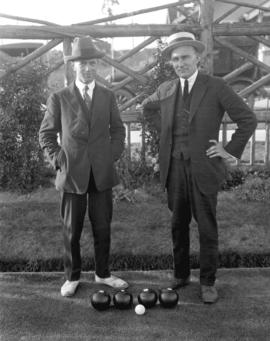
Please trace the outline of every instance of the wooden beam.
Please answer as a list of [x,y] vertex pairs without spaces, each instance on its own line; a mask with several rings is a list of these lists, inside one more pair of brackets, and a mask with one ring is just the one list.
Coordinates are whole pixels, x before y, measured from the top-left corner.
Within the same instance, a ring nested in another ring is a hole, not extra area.
[[[59,26],[7,25],[0,25],[0,39],[30,39],[47,40],[57,38],[62,38],[69,36],[88,35],[94,38],[123,37],[138,36],[156,36],[154,37],[168,36],[176,32],[183,31],[190,31],[197,35],[201,33],[201,28],[199,24],[195,25],[185,24],[161,24],[141,25],[136,24],[132,25],[97,25],[81,26],[77,25],[57,27]],[[269,35],[270,29],[270,22],[263,22],[261,23],[253,23],[251,26],[250,23],[224,23],[213,26],[213,34],[216,36],[232,36],[255,35]]]
[[139,51],[143,48],[147,46],[159,38],[157,37],[150,37],[144,41],[136,46],[136,47],[132,49],[125,54],[116,59],[116,61],[120,63],[121,62],[127,59],[138,52]]
[[72,42],[70,38],[65,38],[63,42],[63,47],[64,63],[64,82],[65,86],[68,86],[72,81],[74,77],[73,69],[70,63],[67,62],[65,57],[68,56],[70,56],[72,53]]
[[47,44],[42,46],[31,53],[19,61],[18,63],[11,67],[2,74],[0,75],[0,79],[1,79],[14,72],[15,72],[20,69],[34,60],[38,58],[63,41],[60,39],[54,39]]
[[246,71],[253,67],[253,63],[249,62],[247,62],[245,63],[238,68],[234,70],[228,74],[223,77],[224,80],[227,81],[228,81],[236,77],[245,71]]
[[254,35],[268,35],[270,31],[266,32],[268,31],[266,30],[270,30],[270,23],[252,23],[252,25],[249,23],[235,22],[237,23],[224,23],[216,25],[214,25],[213,31],[215,36],[242,36],[249,35],[247,36]]
[[11,19],[19,21],[24,21],[33,23],[37,23],[43,25],[54,25],[58,26],[58,25],[52,22],[41,20],[29,18],[17,16],[1,13],[0,12],[0,17],[7,18],[7,19]]
[[237,10],[240,6],[237,5],[233,7],[218,18],[214,21],[214,24],[218,24],[219,23],[231,14]]
[[130,107],[137,102],[137,100],[143,96],[144,96],[144,93],[141,93],[139,94],[128,101],[124,103],[124,104],[119,107],[119,111],[121,112],[125,110]]
[[144,76],[140,75],[139,75],[134,71],[130,69],[124,65],[119,63],[113,59],[107,56],[105,56],[101,59],[104,61],[118,69],[140,82],[140,83],[145,84],[147,83],[147,79]]
[[165,9],[173,7],[175,7],[189,3],[190,3],[190,0],[182,0],[164,5],[148,8],[131,12],[122,13],[117,15],[104,17],[99,19],[79,23],[76,25],[90,25],[102,23],[109,22],[120,19],[147,13]]
[[188,20],[190,20],[190,22],[195,23],[196,23],[196,20],[190,15],[186,9],[181,8],[177,8],[177,12],[178,11]]
[[[120,89],[125,86],[133,80],[133,78],[132,77],[128,77],[126,78],[117,84],[112,87],[112,90],[115,91],[119,90]],[[155,61],[147,65],[143,68],[141,70],[137,71],[139,74],[143,74],[150,70],[155,66],[157,62]]]
[[265,124],[265,135],[266,133],[265,142],[265,151],[264,162],[268,167],[269,165],[269,153],[270,145],[269,147],[270,139],[270,125],[268,121]]
[[270,67],[264,63],[257,60],[257,58],[239,48],[234,45],[230,43],[226,40],[226,41],[216,37],[213,39],[220,44],[222,46],[228,48],[234,52],[240,55],[254,64],[268,72],[270,72]]
[[[135,110],[122,111],[121,113],[121,117],[124,123],[129,122],[139,122],[142,116],[142,109],[137,109]],[[269,112],[267,111],[255,110],[254,113],[256,114],[257,120],[260,124],[260,122],[264,123],[269,121]],[[232,120],[230,119],[228,115],[225,115],[222,122],[224,124],[233,124]]]
[[216,0],[220,2],[227,3],[237,5],[244,7],[252,8],[257,9],[263,11],[270,12],[270,8],[250,3],[246,3],[238,0]]
[[97,73],[96,77],[96,81],[108,88],[111,89],[112,85],[112,84],[99,75]]
[[215,0],[201,0],[201,22],[200,22],[202,29],[201,35],[201,39],[205,46],[206,46],[205,50],[202,54],[202,59],[201,59],[204,71],[209,74],[213,74],[213,27],[212,27],[214,11],[214,6]]
[[[270,81],[270,74],[267,74],[249,86],[242,90],[238,93],[240,96],[245,97],[247,96],[259,88],[266,84]],[[269,113],[268,114],[269,116]]]
[[[139,122],[142,116],[142,110],[140,107],[139,109],[133,110],[122,111],[121,113],[121,117],[124,123],[129,122]],[[256,115],[257,121],[260,123],[264,123],[269,121],[269,111],[267,110],[254,110],[254,112]],[[222,123],[233,124],[232,120],[230,119],[228,115],[225,115],[222,121]]]
[[264,45],[270,47],[270,39],[267,39],[262,37],[254,36],[250,36],[251,40],[252,38],[253,40],[263,44]]
[[[61,26],[55,23],[47,21],[36,19],[28,18],[24,17],[16,16],[0,13],[0,17],[22,21],[25,21],[33,23],[37,23],[42,25],[53,26],[53,27],[57,26],[58,28],[58,32],[61,31]],[[74,36],[72,35],[71,35],[62,31],[64,36]],[[49,28],[49,31],[53,33],[56,31],[52,28]]]
[[[73,34],[74,37],[81,35],[89,35],[94,38],[122,37],[139,36],[155,36],[157,37],[170,35],[184,27],[186,31],[186,25],[169,25],[163,24],[165,25],[97,25],[81,26],[77,25],[57,27],[58,26],[44,26],[22,25],[0,25],[0,39],[43,39],[64,38],[63,29],[68,34]],[[197,31],[200,32],[200,25],[197,26]]]

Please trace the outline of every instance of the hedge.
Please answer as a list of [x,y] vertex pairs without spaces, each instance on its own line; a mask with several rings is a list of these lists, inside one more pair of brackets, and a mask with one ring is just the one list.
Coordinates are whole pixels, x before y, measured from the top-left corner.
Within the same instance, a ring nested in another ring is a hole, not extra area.
[[[110,267],[112,271],[137,270],[147,271],[148,270],[165,270],[173,268],[173,260],[172,255],[162,255],[158,256],[148,255],[123,255],[120,254],[116,255],[111,255],[110,262]],[[63,271],[63,260],[58,258],[53,259],[43,260],[40,259],[30,260],[23,259],[0,260],[0,272],[59,272]],[[270,253],[247,253],[225,252],[219,254],[219,267],[228,268],[232,268],[245,267],[249,268],[258,267],[270,267]],[[82,258],[82,271],[93,271],[95,268],[95,263],[93,257],[88,257],[86,258]],[[190,256],[191,269],[195,269],[199,268],[199,258],[197,253]]]

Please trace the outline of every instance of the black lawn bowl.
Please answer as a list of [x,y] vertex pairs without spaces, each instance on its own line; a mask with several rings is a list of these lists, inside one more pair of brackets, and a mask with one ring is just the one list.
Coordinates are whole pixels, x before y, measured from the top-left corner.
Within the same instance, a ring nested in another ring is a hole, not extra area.
[[123,289],[123,290],[120,291],[115,293],[113,297],[113,302],[115,307],[122,310],[131,308],[133,303],[133,298],[132,294]]
[[165,289],[161,289],[159,295],[159,299],[160,305],[164,308],[172,308],[176,306],[178,302],[179,298],[179,296],[177,292],[171,288],[163,288]]
[[92,305],[96,310],[103,311],[108,309],[110,305],[111,299],[110,295],[105,291],[104,290],[100,290],[96,292],[91,296],[91,303]]
[[152,289],[148,288],[144,289],[143,289],[138,296],[138,302],[143,305],[146,307],[144,308],[149,308],[154,307],[157,301],[158,297],[157,293]]

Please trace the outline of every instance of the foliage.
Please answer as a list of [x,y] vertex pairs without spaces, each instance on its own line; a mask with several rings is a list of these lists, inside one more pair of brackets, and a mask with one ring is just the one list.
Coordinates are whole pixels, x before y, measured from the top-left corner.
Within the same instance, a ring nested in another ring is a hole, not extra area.
[[238,186],[244,183],[245,179],[247,176],[248,172],[247,168],[239,166],[232,166],[234,167],[229,167],[227,174],[227,177],[223,184],[221,189],[224,190],[230,190],[230,189]]
[[270,168],[269,164],[268,166],[255,165],[257,166],[252,166],[248,168],[248,172],[246,172],[250,175],[256,176],[262,179],[269,179],[270,177]]
[[120,178],[120,181],[124,188],[129,189],[136,189],[142,187],[146,183],[152,182],[152,181],[157,175],[157,171],[155,167],[155,161],[150,158],[144,162],[138,154],[138,152],[130,158],[125,151],[121,158],[116,165],[117,172]]
[[[113,271],[126,271],[130,270],[135,271],[164,270],[173,269],[173,260],[172,255],[168,254],[153,255],[149,254],[139,254],[127,253],[123,254],[119,253],[110,255],[110,269]],[[64,271],[63,260],[61,256],[57,258],[43,259],[24,259],[20,258],[16,259],[10,259],[0,260],[0,272],[60,272]],[[239,268],[270,267],[270,254],[261,252],[254,253],[238,252],[224,252],[219,254],[219,264],[220,268]],[[95,262],[94,257],[88,256],[84,256],[82,259],[82,271],[95,271]],[[190,265],[192,269],[199,269],[199,254],[195,253],[190,255]]]
[[[250,182],[254,182],[254,186],[260,187],[259,183],[263,182],[266,180],[270,179],[270,167],[262,165],[250,166],[243,166],[229,166],[227,174],[227,177],[222,186],[222,190],[227,190],[236,189],[240,187],[239,191],[243,190],[243,188],[251,185]],[[247,180],[248,184],[245,184]]]
[[[137,91],[140,93],[143,92],[145,96],[141,98],[142,100],[150,95],[155,92],[159,85],[168,80],[176,78],[176,75],[171,64],[166,60],[162,54],[162,50],[164,47],[164,45],[160,40],[155,57],[157,61],[156,65],[148,75],[148,81],[147,85],[138,85]],[[149,154],[153,157],[158,158],[159,142],[159,133],[156,128],[154,124],[150,120],[146,120],[142,118],[141,121],[145,127],[145,143],[148,148]]]
[[107,16],[113,16],[113,6],[115,5],[119,5],[119,1],[117,0],[103,0],[102,11],[103,12],[107,14]]
[[44,101],[45,95],[44,87],[46,67],[37,62],[2,79],[0,83],[0,181],[0,187],[6,189],[18,189],[23,191],[27,191],[31,190],[39,184],[43,165],[43,159],[38,140],[38,132],[43,115],[43,111],[41,105]]
[[250,174],[242,185],[235,189],[235,193],[237,198],[242,200],[251,201],[266,202],[270,202],[270,178],[264,179],[260,177],[257,175],[252,175]]

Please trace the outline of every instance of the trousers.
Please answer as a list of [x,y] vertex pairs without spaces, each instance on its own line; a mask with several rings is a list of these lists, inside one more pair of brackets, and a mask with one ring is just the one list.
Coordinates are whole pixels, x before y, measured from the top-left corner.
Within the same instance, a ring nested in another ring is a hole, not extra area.
[[79,280],[81,272],[81,258],[80,241],[83,228],[86,211],[88,206],[88,214],[92,227],[94,243],[95,267],[96,274],[102,278],[110,277],[109,264],[110,244],[112,212],[113,208],[112,201],[112,189],[99,192],[96,187],[93,175],[91,174],[88,189],[86,194],[78,194],[61,192],[60,214],[63,224],[64,250],[64,266],[66,278],[71,281]]
[[198,226],[199,235],[200,253],[199,257],[200,265],[200,283],[203,285],[214,285],[218,263],[218,230],[216,217],[217,193],[206,195],[201,193],[192,174],[192,170],[190,160],[172,158],[171,161],[167,183],[167,190],[168,206],[172,214],[171,228],[173,249],[174,269],[174,277],[185,279],[190,275],[190,224],[193,216],[196,221]]

